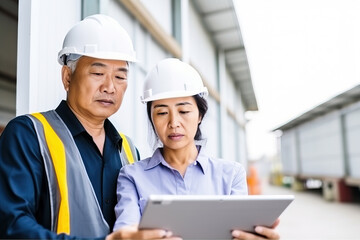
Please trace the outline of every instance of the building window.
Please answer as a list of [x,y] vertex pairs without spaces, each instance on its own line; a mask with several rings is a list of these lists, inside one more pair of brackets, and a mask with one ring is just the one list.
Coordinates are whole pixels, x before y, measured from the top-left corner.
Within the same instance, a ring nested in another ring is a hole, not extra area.
[[100,5],[99,0],[82,0],[82,19],[86,18],[88,16],[95,14],[100,13]]
[[182,39],[181,32],[181,0],[172,0],[172,34],[173,36],[179,44],[180,45],[182,44],[181,37]]

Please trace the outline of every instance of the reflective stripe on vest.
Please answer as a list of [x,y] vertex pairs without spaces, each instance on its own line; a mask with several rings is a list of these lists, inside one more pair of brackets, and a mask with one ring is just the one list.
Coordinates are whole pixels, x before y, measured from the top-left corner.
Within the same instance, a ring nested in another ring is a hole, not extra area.
[[[131,140],[126,137],[123,133],[119,133],[122,139],[122,149],[121,153],[125,153],[126,160],[127,160],[126,164],[130,164],[134,163],[134,159],[133,152],[136,153],[136,150],[132,149],[130,146],[129,141],[131,144]],[[134,148],[134,145],[132,144],[130,145]],[[124,163],[123,165],[125,165]]]
[[[51,215],[51,230],[58,233],[64,233],[80,237],[103,237],[109,233],[109,227],[104,218],[91,183],[89,179],[79,151],[69,130],[65,124],[55,111],[54,110],[42,113],[37,113],[27,116],[33,121],[39,142],[40,148],[44,163],[46,175],[49,187]],[[134,162],[136,154],[136,149],[129,138],[122,134],[123,143],[123,147],[120,154],[121,161],[123,165]],[[83,200],[86,195],[86,201]]]
[[56,230],[57,233],[63,233],[70,234],[70,222],[69,203],[68,196],[67,173],[65,150],[63,143],[43,115],[39,113],[32,114],[42,123],[46,141],[48,146],[56,146],[56,148],[52,147],[49,147],[49,150],[56,176],[60,193],[60,197],[61,199],[59,208],[57,229]]

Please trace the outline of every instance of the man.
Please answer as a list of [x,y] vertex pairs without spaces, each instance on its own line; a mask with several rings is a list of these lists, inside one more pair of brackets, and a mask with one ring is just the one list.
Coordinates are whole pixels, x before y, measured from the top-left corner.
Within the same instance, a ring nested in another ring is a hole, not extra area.
[[[104,15],[93,15],[76,24],[66,35],[58,60],[62,66],[62,81],[67,94],[66,101],[62,101],[56,109],[51,111],[20,116],[9,122],[0,139],[0,238],[64,239],[85,238],[105,238],[112,230],[115,219],[114,207],[116,203],[116,183],[119,170],[123,165],[138,159],[138,154],[130,139],[118,133],[108,118],[119,109],[128,84],[129,62],[135,62],[135,54],[131,40],[125,30],[113,19]],[[108,237],[127,238],[159,238],[168,237],[172,234],[161,230],[139,231],[134,227],[119,231]]]

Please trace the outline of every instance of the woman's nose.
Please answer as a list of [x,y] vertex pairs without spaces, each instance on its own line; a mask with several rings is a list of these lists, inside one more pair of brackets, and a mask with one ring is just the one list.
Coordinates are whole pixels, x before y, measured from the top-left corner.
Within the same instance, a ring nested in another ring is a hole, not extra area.
[[177,115],[175,114],[170,114],[169,124],[169,128],[175,128],[179,127],[180,123],[179,125],[179,120]]

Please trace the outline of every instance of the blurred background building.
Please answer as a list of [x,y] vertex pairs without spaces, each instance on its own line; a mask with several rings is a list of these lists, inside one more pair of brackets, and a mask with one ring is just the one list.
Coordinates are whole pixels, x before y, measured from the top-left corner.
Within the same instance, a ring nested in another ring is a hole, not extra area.
[[9,120],[17,115],[56,108],[60,100],[66,99],[61,80],[61,67],[57,62],[57,54],[62,47],[63,38],[72,25],[91,14],[102,13],[114,17],[128,32],[132,38],[139,62],[131,66],[129,84],[121,109],[111,119],[117,128],[131,137],[140,151],[142,157],[150,156],[152,149],[148,144],[148,126],[145,107],[140,102],[143,81],[147,72],[158,61],[167,57],[175,57],[189,63],[199,71],[209,90],[209,111],[202,125],[204,135],[207,140],[205,149],[209,154],[226,159],[240,162],[246,166],[247,160],[246,134],[245,130],[246,122],[244,115],[246,111],[254,111],[258,109],[237,14],[232,0],[217,1],[213,0],[158,0],[154,1],[138,0],[65,0],[59,1],[37,0],[1,0],[0,5],[0,28],[2,29],[0,49],[0,131],[4,128]]
[[299,190],[311,188],[321,188],[324,198],[328,200],[345,201],[359,200],[360,172],[360,149],[358,145],[360,141],[360,84],[317,106],[274,130],[280,131],[279,140],[279,153],[282,167],[281,174],[288,178],[288,184],[292,186],[295,190]]

